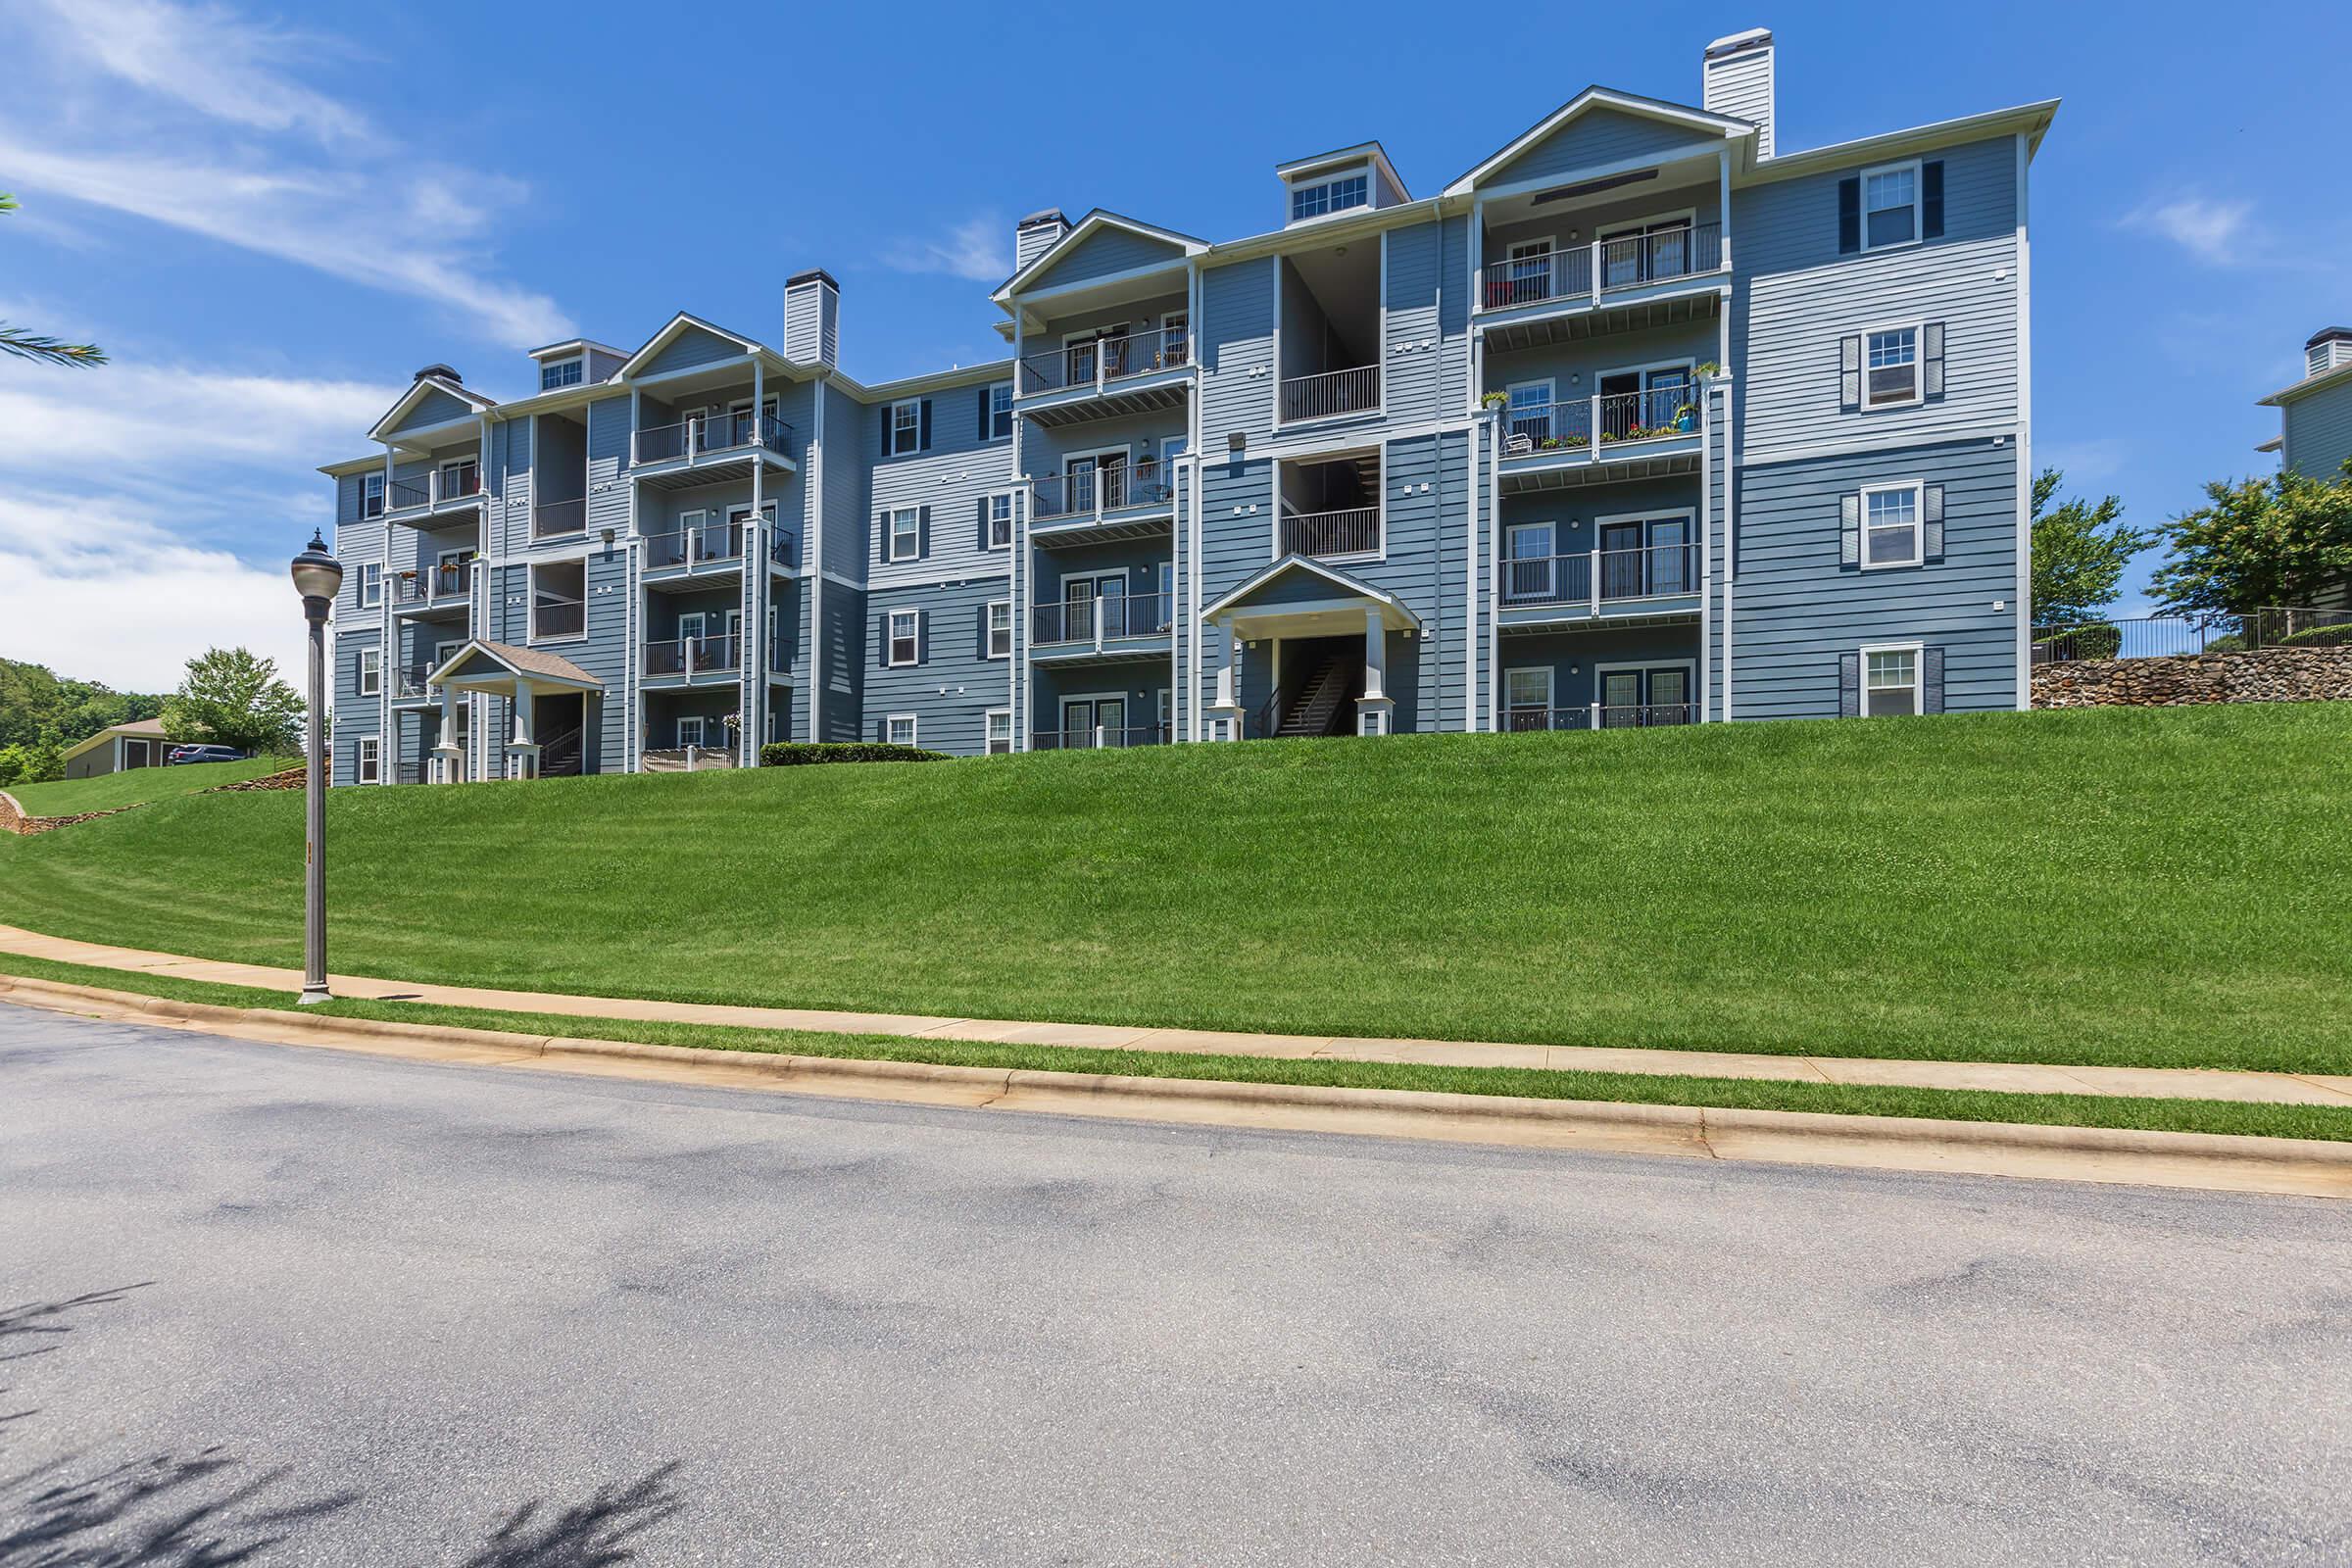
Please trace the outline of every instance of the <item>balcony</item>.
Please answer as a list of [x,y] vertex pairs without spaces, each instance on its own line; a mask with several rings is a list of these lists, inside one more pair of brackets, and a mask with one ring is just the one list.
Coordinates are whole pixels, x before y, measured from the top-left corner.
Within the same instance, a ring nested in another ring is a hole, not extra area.
[[[1596,618],[1613,612],[1636,612],[1687,608],[1660,601],[1694,600],[1699,591],[1698,546],[1690,542],[1550,556],[1514,558],[1501,562],[1497,587],[1498,606],[1503,612],[1566,610]],[[1548,613],[1510,617],[1517,620],[1552,619]]]
[[1561,402],[1514,405],[1504,408],[1501,426],[1503,491],[1553,487],[1562,482],[1661,476],[1695,471],[1699,447],[1699,388],[1685,381],[1641,390]]
[[531,636],[534,641],[580,637],[585,631],[585,605],[583,601],[543,599],[533,606],[531,620]]
[[1479,306],[1482,311],[1510,310],[1525,306],[1565,302],[1594,305],[1603,295],[1716,272],[1722,266],[1722,230],[1720,222],[1711,221],[1603,240],[1540,256],[1511,259],[1480,268]]
[[1557,710],[1535,707],[1506,708],[1501,714],[1500,727],[1505,733],[1524,733],[1697,724],[1696,704],[1594,705]]
[[[744,550],[746,525],[739,518],[728,521],[648,535],[644,541],[644,568],[649,573],[681,570],[691,574],[701,568],[739,565]],[[797,538],[789,531],[771,531],[766,552],[772,565],[788,569],[793,566],[797,551]]]
[[385,490],[385,514],[396,517],[413,513],[464,512],[479,505],[483,494],[478,465],[469,461],[462,465],[453,464],[415,479],[390,479]]
[[1189,334],[1182,325],[1142,329],[1121,335],[1074,339],[1054,350],[1024,355],[1019,362],[1015,393],[1025,413],[1043,426],[1145,413],[1181,405],[1191,383]]
[[471,562],[447,564],[396,573],[390,583],[392,605],[395,609],[416,612],[437,610],[465,611],[470,599],[472,576]]
[[1281,517],[1278,554],[1325,558],[1378,555],[1383,547],[1382,515],[1378,506],[1312,513],[1288,513]]
[[729,633],[696,636],[647,643],[643,650],[643,674],[650,679],[678,677],[691,684],[699,674],[732,674],[740,670],[742,638]]
[[1153,593],[1100,595],[1032,607],[1032,646],[1042,654],[1080,650],[1104,651],[1107,644],[1138,639],[1166,637],[1171,625],[1172,603],[1170,595]]
[[1381,408],[1382,384],[1380,366],[1369,365],[1283,379],[1280,388],[1280,422],[1287,424],[1375,413]]
[[585,533],[587,525],[587,499],[582,497],[538,502],[532,509],[531,535],[535,541]]
[[652,469],[672,482],[706,483],[699,470],[711,466],[737,467],[766,461],[789,471],[796,466],[787,454],[794,435],[793,426],[771,414],[753,415],[748,409],[728,413],[699,415],[675,421],[632,431],[630,459],[632,469]]
[[1039,543],[1094,543],[1165,534],[1172,518],[1175,496],[1173,467],[1152,458],[1128,464],[1102,465],[1033,481],[1032,529]]
[[1033,731],[1030,737],[1030,751],[1056,751],[1098,749],[1121,749],[1139,746],[1168,744],[1172,740],[1171,727],[1165,723],[1123,727],[1096,726],[1090,729]]
[[410,702],[429,699],[433,694],[427,678],[438,664],[429,661],[407,664],[393,673],[393,695],[396,702]]

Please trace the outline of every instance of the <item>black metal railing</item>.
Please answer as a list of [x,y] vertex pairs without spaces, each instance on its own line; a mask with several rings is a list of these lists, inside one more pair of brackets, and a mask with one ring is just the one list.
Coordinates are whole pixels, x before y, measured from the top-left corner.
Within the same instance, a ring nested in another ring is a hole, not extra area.
[[585,606],[583,602],[544,600],[534,605],[532,612],[532,637],[537,638],[559,638],[582,635],[585,625]]
[[1036,498],[1032,514],[1033,520],[1046,521],[1133,508],[1170,506],[1175,498],[1171,470],[1156,459],[1145,459],[1133,463],[1102,466],[1034,480]]
[[636,466],[739,451],[768,450],[780,453],[788,451],[793,427],[776,416],[742,410],[694,415],[663,424],[640,428],[632,433],[631,460]]
[[1507,733],[1522,733],[1693,724],[1699,720],[1695,704],[1657,704],[1629,705],[1594,704],[1569,708],[1531,706],[1505,707],[1500,716],[1500,728]]
[[1382,396],[1380,366],[1372,365],[1348,368],[1284,379],[1281,384],[1281,417],[1284,422],[1309,420],[1378,410]]
[[585,532],[587,525],[587,499],[582,497],[543,501],[534,505],[532,514],[532,535],[535,540]]
[[1067,342],[1058,349],[1025,355],[1020,362],[1019,392],[1026,394],[1085,386],[1098,386],[1185,366],[1189,363],[1189,336],[1181,324],[1142,329],[1119,335],[1095,337]]
[[1114,749],[1170,743],[1172,726],[1165,724],[1149,724],[1138,726],[1098,726],[1087,728],[1032,731],[1029,748],[1033,751]]
[[709,671],[733,671],[740,667],[741,638],[730,632],[649,642],[643,650],[644,673],[648,676],[690,675]]
[[1630,288],[1717,270],[1722,266],[1722,228],[1717,220],[1659,228],[1642,234],[1612,237],[1541,255],[1506,258],[1481,268],[1481,303],[1484,309],[1504,309],[1552,301],[1591,300],[1607,290]]
[[1382,548],[1382,523],[1380,508],[1368,507],[1307,514],[1288,513],[1280,519],[1280,553],[1318,557],[1375,554]]
[[1592,432],[1599,430],[1599,445],[1666,439],[1695,433],[1698,426],[1698,389],[1690,383],[1674,382],[1638,391],[1550,403],[1512,405],[1505,409],[1502,419],[1503,457],[1510,459],[1559,452],[1589,453],[1595,444]]
[[1071,598],[1033,607],[1032,642],[1040,647],[1157,635],[1167,631],[1171,623],[1171,596],[1157,593],[1138,594],[1119,593],[1079,599]]
[[2068,625],[2035,627],[2032,634],[2031,661],[2035,664],[2082,661],[2193,656],[2278,647],[2352,645],[2352,610],[2328,610],[2298,607],[2268,607],[2243,612],[2118,617]]

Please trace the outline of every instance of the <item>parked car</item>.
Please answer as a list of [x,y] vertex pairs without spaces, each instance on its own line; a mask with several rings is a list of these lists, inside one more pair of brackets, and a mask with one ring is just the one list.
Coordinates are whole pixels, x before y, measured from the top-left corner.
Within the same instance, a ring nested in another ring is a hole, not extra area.
[[212,744],[175,746],[167,755],[166,765],[242,760],[248,754],[230,747]]

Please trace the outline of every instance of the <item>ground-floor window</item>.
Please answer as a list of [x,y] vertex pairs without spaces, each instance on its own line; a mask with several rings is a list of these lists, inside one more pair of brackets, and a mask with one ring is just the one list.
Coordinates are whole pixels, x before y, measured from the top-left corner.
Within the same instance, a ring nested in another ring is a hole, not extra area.
[[676,722],[678,747],[700,747],[705,743],[706,721],[702,715],[679,717]]
[[1600,685],[1599,721],[1602,727],[1637,727],[1693,722],[1696,714],[1690,701],[1691,667],[1686,663],[1650,665],[1600,665],[1596,670]]
[[917,745],[917,717],[913,714],[890,714],[886,719],[885,738],[889,744],[909,747]]
[[1552,705],[1553,670],[1549,666],[1506,669],[1504,680],[1506,729],[1514,733],[1548,728]]
[[355,775],[357,782],[365,784],[379,783],[379,741],[374,737],[362,737],[355,742]]
[[1920,651],[1917,647],[1862,649],[1863,673],[1862,711],[1865,716],[1917,713],[1921,712]]
[[987,755],[1003,755],[1011,753],[1013,746],[1011,710],[991,710],[985,715],[985,747]]

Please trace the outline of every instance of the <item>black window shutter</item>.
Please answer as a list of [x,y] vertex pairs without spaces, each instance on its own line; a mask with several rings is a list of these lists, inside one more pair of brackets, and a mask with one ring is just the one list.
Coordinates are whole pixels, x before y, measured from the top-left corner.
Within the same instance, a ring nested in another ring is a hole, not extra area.
[[896,422],[894,405],[885,404],[882,408],[880,456],[887,457],[892,456]]
[[1850,176],[1839,181],[1838,197],[1838,250],[1840,254],[1851,254],[1860,251],[1861,219],[1860,208],[1860,176]]
[[1858,652],[1848,652],[1838,655],[1839,716],[1844,717],[1855,717],[1860,715],[1860,656]]
[[1858,493],[1849,492],[1840,497],[1841,523],[1840,528],[1840,566],[1858,566],[1860,563],[1860,498]]
[[919,429],[918,450],[929,451],[932,446],[932,402],[928,398],[921,400],[919,411]]
[[990,440],[993,436],[990,413],[990,389],[984,386],[978,389],[977,400],[976,428],[977,439],[984,442]]
[[886,510],[876,514],[875,553],[873,559],[876,563],[886,563],[890,558],[891,528],[891,514]]
[[1921,189],[1922,203],[1922,236],[1930,239],[1941,237],[1944,231],[1944,165],[1942,160],[1927,161],[1922,168]]
[[878,617],[879,665],[887,669],[891,664],[893,656],[891,632],[891,618],[889,611],[884,611]]
[[1945,387],[1945,323],[1940,320],[1925,322],[1922,331],[1922,396],[1930,401],[1943,398]]
[[1841,412],[1857,412],[1860,408],[1862,340],[1858,334],[1841,337],[1839,356],[1839,396]]
[[988,496],[984,495],[978,499],[977,517],[977,539],[978,547],[985,551],[992,543],[990,534],[991,501]]
[[1944,486],[1936,483],[1923,486],[1922,514],[1922,556],[1924,561],[1938,561],[1944,556]]
[[1921,712],[1926,713],[1940,713],[1944,711],[1944,649],[1940,646],[1923,647],[1921,661]]
[[915,641],[916,645],[916,661],[919,665],[928,662],[928,610],[916,610]]
[[931,533],[931,509],[928,505],[918,508],[918,536],[917,559],[926,559],[930,553]]

